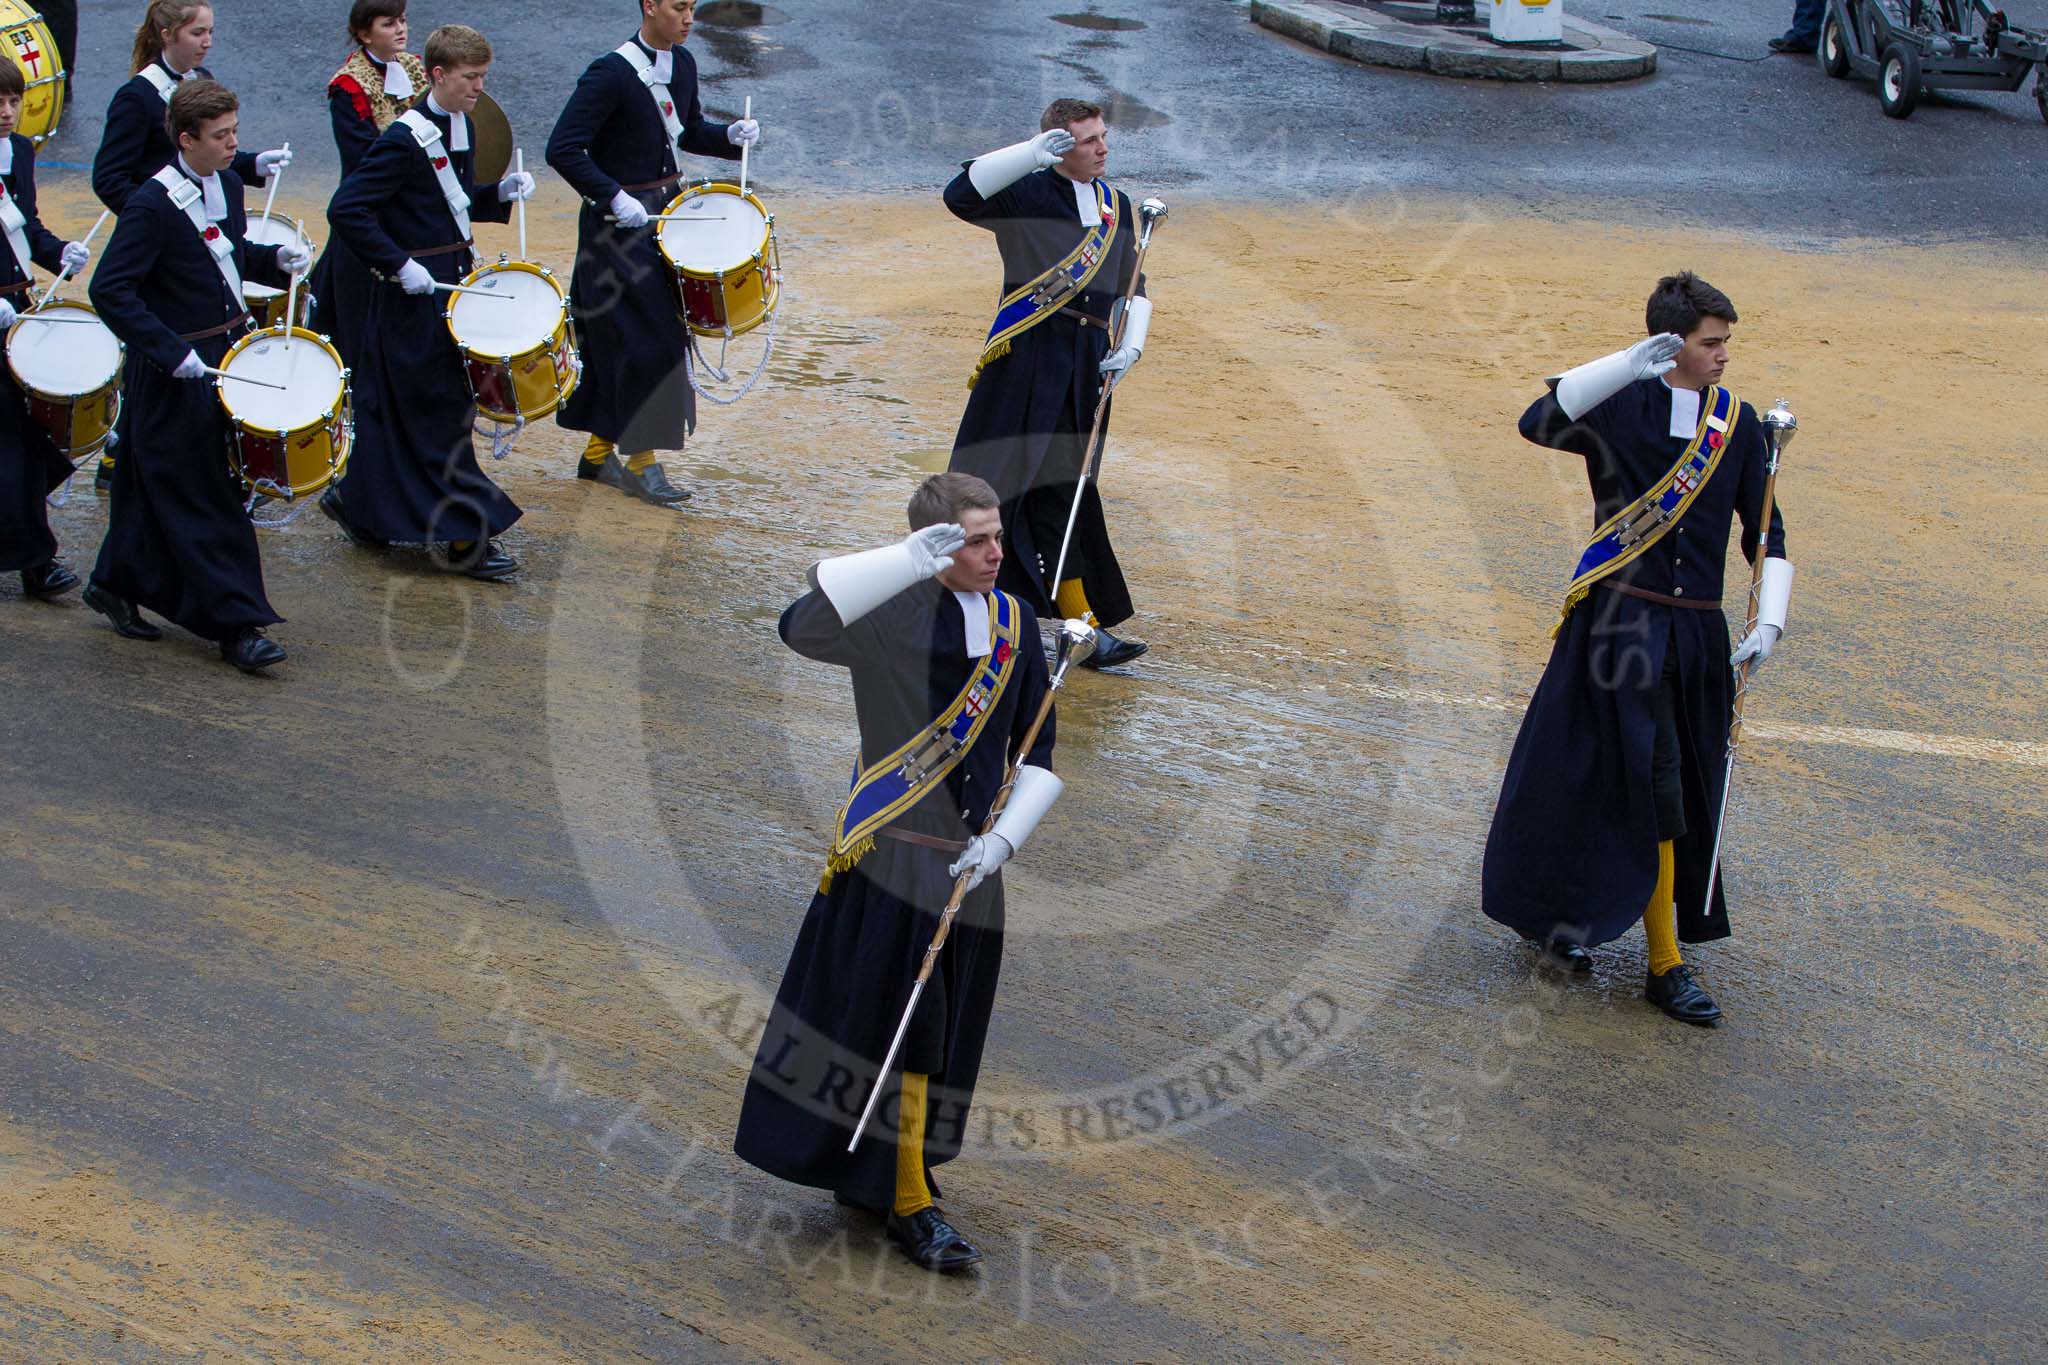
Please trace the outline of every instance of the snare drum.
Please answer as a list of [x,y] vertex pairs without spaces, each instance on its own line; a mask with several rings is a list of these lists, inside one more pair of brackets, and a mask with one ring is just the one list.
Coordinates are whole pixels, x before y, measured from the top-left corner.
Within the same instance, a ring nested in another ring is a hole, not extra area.
[[6,351],[9,370],[25,394],[30,418],[50,436],[60,453],[75,462],[104,448],[120,411],[120,383],[125,347],[85,302],[60,301],[21,316],[7,334]]
[[[343,472],[352,442],[353,422],[347,371],[336,351],[325,339],[305,328],[272,328],[248,333],[231,347],[219,367],[225,374],[215,380],[220,400],[232,426],[229,455],[234,473],[248,490],[288,500],[318,492]],[[281,389],[237,381],[237,376],[285,386]]]
[[769,319],[779,300],[779,259],[772,219],[756,196],[727,183],[706,183],[686,189],[667,205],[657,231],[657,244],[670,270],[680,316],[699,335],[730,338],[751,330]]
[[443,316],[462,357],[472,394],[480,414],[500,423],[535,420],[553,411],[572,394],[580,376],[580,361],[570,338],[566,299],[562,288],[547,268],[502,258],[495,264],[478,267],[461,282],[465,292],[451,294]]
[[0,51],[20,65],[26,86],[15,130],[38,147],[55,132],[64,108],[63,66],[49,27],[32,5],[19,0],[0,0]]
[[[310,237],[282,214],[257,212],[248,215],[245,239],[251,245],[298,245],[310,257],[315,251]],[[270,328],[285,322],[288,291],[244,280],[243,289],[246,304],[259,327]],[[303,280],[297,292],[296,316],[291,319],[293,327],[308,326],[311,305],[310,292]]]

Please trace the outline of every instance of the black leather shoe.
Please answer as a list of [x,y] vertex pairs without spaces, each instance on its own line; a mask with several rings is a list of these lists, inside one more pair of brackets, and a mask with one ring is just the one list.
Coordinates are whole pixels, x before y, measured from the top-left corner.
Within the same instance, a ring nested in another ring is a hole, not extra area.
[[160,640],[163,631],[144,619],[134,604],[118,597],[94,582],[88,582],[81,597],[85,604],[108,618],[117,633],[126,638],[145,641]]
[[77,587],[80,581],[77,575],[59,561],[54,559],[48,563],[22,570],[21,575],[24,591],[28,596],[44,600],[51,600]]
[[602,462],[595,464],[579,459],[576,476],[579,480],[594,481],[613,487],[621,487],[625,469],[615,454],[607,455]]
[[1147,652],[1149,646],[1144,642],[1119,638],[1113,635],[1106,629],[1097,627],[1098,644],[1096,651],[1081,663],[1085,667],[1097,670],[1114,667],[1132,660]]
[[519,571],[521,562],[506,552],[493,540],[472,544],[464,549],[458,549],[452,544],[448,547],[447,556],[450,567],[474,579],[482,581],[496,581],[508,578]]
[[244,628],[231,640],[220,642],[219,649],[224,660],[246,673],[255,673],[284,661],[287,657],[286,651],[276,643],[267,639],[260,629]]
[[348,520],[338,491],[331,483],[321,494],[318,502],[319,510],[339,527],[348,541],[359,548],[374,549],[388,548],[388,542],[356,529]]
[[629,495],[658,506],[671,506],[687,500],[693,495],[689,491],[673,485],[669,480],[662,465],[656,463],[637,473],[627,468],[621,467],[622,481],[618,486]]
[[94,488],[97,493],[106,493],[111,490],[112,482],[112,471],[108,465],[101,463],[97,469],[94,480]]
[[1711,1028],[1721,1016],[1721,1010],[1711,997],[1693,979],[1689,969],[1681,964],[1660,975],[1650,975],[1646,981],[1645,998],[1675,1020]]
[[1770,39],[1767,45],[1772,52],[1781,54],[1796,55],[1813,54],[1816,50],[1816,44],[1809,42],[1805,42],[1786,35]]
[[925,1269],[942,1272],[965,1269],[980,1262],[983,1255],[948,1223],[942,1211],[935,1204],[907,1217],[891,1213],[886,1218],[885,1229],[890,1239],[914,1261]]
[[1547,943],[1530,945],[1538,950],[1540,959],[1547,965],[1557,969],[1580,973],[1590,972],[1593,967],[1593,960],[1589,951],[1581,944],[1561,938],[1552,938]]

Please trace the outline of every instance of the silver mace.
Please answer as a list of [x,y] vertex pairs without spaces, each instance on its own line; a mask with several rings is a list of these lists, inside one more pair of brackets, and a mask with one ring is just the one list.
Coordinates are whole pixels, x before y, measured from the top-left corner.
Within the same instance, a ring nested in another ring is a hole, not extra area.
[[[1070,667],[1092,655],[1097,645],[1097,631],[1083,620],[1062,620],[1058,635],[1058,653],[1046,693],[1031,724],[1006,771],[1004,783],[992,802],[980,832],[987,836],[1008,803],[1018,771],[1034,745]],[[922,992],[929,979],[964,898],[973,873],[962,873],[956,880],[951,896],[942,912],[933,938],[925,953],[898,1026],[870,1090],[870,1094],[846,1150],[850,1153],[857,1148],[890,1076]]]
[[[1788,400],[1781,398],[1761,419],[1767,433],[1768,451],[1767,475],[1762,500],[1763,509],[1748,598],[1743,639],[1757,629],[1761,579],[1768,551],[1775,500],[1775,488],[1782,452],[1797,431],[1797,419],[1787,405]],[[1753,661],[1747,660],[1736,669],[1736,686],[1721,800],[1715,827],[1713,854],[1701,910],[1702,919],[1711,917],[1737,749],[1740,743],[1749,676]]]
[[[1056,593],[1070,548],[1085,487],[1099,475],[1102,451],[1098,438],[1116,382],[1114,378],[1102,386],[1085,449],[1089,452],[1079,479],[1052,577],[1045,585],[1048,600]],[[1144,260],[1154,228],[1167,218],[1169,210],[1164,201],[1152,196],[1142,201],[1138,210],[1141,221],[1140,239],[1130,280],[1121,300],[1123,308],[1116,318],[1116,329],[1111,338],[1110,347],[1112,353],[1121,342],[1131,300],[1135,295],[1142,273]]]

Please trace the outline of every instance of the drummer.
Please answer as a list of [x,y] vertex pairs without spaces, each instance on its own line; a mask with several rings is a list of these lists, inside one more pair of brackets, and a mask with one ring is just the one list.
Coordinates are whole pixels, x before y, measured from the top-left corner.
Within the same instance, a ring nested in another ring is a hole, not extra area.
[[[421,58],[405,50],[408,36],[406,0],[354,0],[347,22],[354,49],[330,80],[327,91],[332,128],[343,176],[352,172],[373,143],[428,85]],[[314,304],[312,329],[328,336],[346,365],[356,364],[364,301],[376,284],[338,238],[330,238],[310,281]]]
[[[174,159],[177,150],[166,129],[166,104],[179,82],[212,77],[203,63],[214,41],[214,20],[211,6],[191,0],[151,0],[134,37],[131,78],[117,89],[108,106],[101,143],[93,161],[91,184],[98,199],[118,215],[139,186]],[[282,148],[254,154],[239,152],[231,168],[242,185],[263,182],[290,163],[292,153]],[[103,492],[111,486],[112,454],[103,458],[95,486]],[[114,445],[126,438],[129,424],[125,410]]]
[[641,25],[636,35],[587,67],[554,129],[546,149],[547,162],[583,197],[570,305],[584,367],[577,389],[556,414],[561,427],[589,433],[577,477],[602,482],[657,506],[681,503],[691,494],[672,484],[655,457],[657,449],[680,449],[695,423],[696,405],[687,367],[688,336],[668,291],[647,286],[665,270],[649,220],[679,189],[679,152],[731,160],[760,136],[758,122],[712,123],[701,112],[695,62],[683,45],[694,22],[695,0],[641,0]]
[[376,279],[368,297],[354,377],[356,435],[347,470],[321,497],[320,507],[359,547],[380,548],[392,542],[426,543],[443,549],[449,567],[481,580],[501,580],[518,572],[519,562],[492,539],[518,520],[521,510],[478,466],[472,434],[476,413],[461,357],[442,317],[445,287],[464,279],[474,264],[471,219],[506,222],[514,202],[532,196],[534,178],[519,171],[494,184],[474,185],[471,113],[480,98],[493,50],[483,34],[464,25],[434,29],[425,46],[427,90],[419,106],[395,119],[341,184],[327,209],[330,228]]
[[[46,497],[73,472],[43,427],[30,419],[11,366],[0,366],[0,572],[19,571],[26,596],[50,600],[78,586],[78,576],[56,558],[57,543],[48,522]],[[7,246],[0,254],[0,333],[6,332],[31,305],[32,266],[75,274],[89,261],[87,249],[80,243],[64,243],[45,227],[38,217],[33,142],[15,131],[26,92],[25,77],[17,63],[0,59],[0,224]]]
[[218,644],[223,659],[252,674],[283,661],[286,653],[262,629],[281,620],[267,599],[255,531],[224,465],[229,422],[208,375],[251,324],[240,287],[244,278],[281,288],[311,264],[302,247],[247,243],[242,184],[231,168],[237,153],[238,103],[233,93],[212,80],[181,82],[169,99],[167,121],[176,138],[176,160],[142,183],[129,198],[89,289],[90,302],[127,349],[123,385],[131,435],[115,473],[106,535],[83,599],[128,639],[157,640],[163,632],[139,610],[145,607]]

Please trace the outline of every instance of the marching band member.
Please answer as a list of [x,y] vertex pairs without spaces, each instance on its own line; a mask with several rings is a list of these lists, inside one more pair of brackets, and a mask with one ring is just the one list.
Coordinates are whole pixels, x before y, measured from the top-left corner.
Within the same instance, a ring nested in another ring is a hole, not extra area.
[[[22,393],[9,366],[0,365],[0,572],[19,571],[26,595],[50,600],[78,586],[78,576],[56,558],[57,543],[48,522],[46,497],[67,479],[73,469],[41,426],[29,418]],[[37,213],[34,143],[15,131],[26,90],[23,72],[14,61],[0,60],[0,234],[4,234],[7,249],[0,253],[0,336],[29,305],[35,264],[50,272],[82,270],[90,257],[82,243],[64,243],[44,226]]]
[[135,420],[114,477],[106,535],[83,599],[128,639],[155,640],[162,634],[138,609],[146,606],[196,634],[217,641],[223,658],[248,673],[282,662],[286,653],[261,628],[281,620],[266,598],[256,534],[223,462],[229,422],[207,373],[251,323],[241,288],[245,278],[282,289],[311,262],[299,247],[247,244],[242,184],[231,168],[237,154],[238,103],[231,91],[209,79],[181,83],[169,99],[168,124],[176,138],[177,156],[131,194],[89,288],[90,301],[127,349],[122,391]]
[[477,579],[500,580],[517,572],[520,563],[491,539],[516,522],[522,511],[478,467],[472,432],[476,411],[459,353],[443,322],[436,284],[457,284],[473,267],[472,219],[505,223],[515,201],[531,196],[534,179],[521,171],[482,188],[473,184],[470,114],[478,101],[493,54],[489,42],[475,29],[451,24],[434,30],[425,46],[426,97],[387,128],[338,188],[327,211],[331,230],[377,279],[366,305],[354,377],[356,439],[344,477],[324,492],[319,505],[357,545],[379,548],[394,541],[445,545],[449,565]]
[[[367,150],[428,85],[420,58],[405,50],[407,37],[406,0],[354,0],[347,23],[356,47],[328,83],[330,116],[343,178],[353,171]],[[331,237],[312,274],[313,330],[327,335],[346,365],[355,366],[365,300],[376,284],[339,238]]]
[[1641,919],[1650,948],[1646,998],[1676,1020],[1712,1026],[1721,1010],[1683,964],[1678,943],[1720,939],[1730,933],[1721,886],[1704,908],[1732,714],[1732,664],[1767,660],[1786,622],[1792,576],[1775,507],[1767,532],[1759,628],[1731,654],[1721,603],[1731,519],[1741,517],[1743,553],[1754,561],[1760,536],[1768,447],[1757,413],[1720,384],[1736,312],[1728,297],[1689,272],[1660,279],[1646,306],[1647,339],[1565,373],[1520,418],[1525,439],[1585,459],[1598,528],[1570,587],[1552,653],[1512,751],[1484,856],[1483,912],[1535,942],[1555,965],[1589,971],[1587,947],[1614,940]]
[[[1103,383],[1138,360],[1145,344],[1152,306],[1140,283],[1119,348],[1110,350],[1110,309],[1132,279],[1138,222],[1129,198],[1100,179],[1107,160],[1107,131],[1099,105],[1061,98],[1045,109],[1038,136],[972,160],[944,191],[944,203],[958,218],[994,232],[1003,265],[1002,298],[1016,304],[1001,311],[973,375],[949,467],[983,477],[999,491],[1013,550],[1003,584],[1039,610],[1113,627],[1133,614],[1127,587],[1109,539],[1100,498],[1092,483],[1085,489],[1061,583],[1050,584],[1088,452],[1084,447]],[[1148,646],[1100,630],[1100,649],[1084,666],[1102,669],[1136,659]]]
[[589,433],[577,477],[607,483],[652,504],[673,505],[691,496],[671,483],[655,456],[657,449],[681,449],[695,424],[696,405],[687,367],[688,334],[667,291],[655,285],[665,268],[648,221],[678,190],[680,152],[734,160],[760,133],[751,118],[724,125],[705,120],[699,102],[695,61],[682,44],[691,32],[696,0],[641,0],[641,26],[633,38],[590,64],[553,129],[545,154],[550,165],[583,197],[570,305],[584,367],[577,389],[556,414],[561,427]]
[[[177,150],[166,130],[166,103],[179,82],[212,77],[202,63],[213,45],[214,21],[212,7],[196,0],[152,0],[135,34],[132,62],[133,76],[117,89],[108,106],[101,142],[94,159],[90,180],[96,195],[109,210],[121,214],[130,196],[153,174],[174,160]],[[242,185],[265,182],[270,175],[290,164],[292,154],[281,148],[254,154],[239,152],[231,168]],[[94,483],[102,491],[109,489],[115,449],[128,438],[128,415],[125,408]]]
[[[982,1259],[934,1203],[930,1169],[960,1152],[994,999],[1005,931],[1001,867],[1024,843],[1062,789],[1049,767],[1055,729],[1051,716],[1023,761],[1009,802],[987,835],[977,834],[1050,685],[1031,606],[996,588],[1003,556],[999,499],[975,477],[949,473],[928,478],[909,502],[910,536],[899,544],[827,560],[811,570],[813,589],[784,611],[779,634],[796,653],[850,670],[860,734],[861,771],[836,823],[825,877],[803,921],[746,1086],[734,1149],[742,1159],[784,1180],[836,1192],[840,1201],[881,1214],[890,1239],[927,1270],[959,1270]],[[876,1078],[956,877],[972,871],[973,881],[905,1037],[897,1074]],[[885,1087],[875,1125],[851,1155],[845,1148],[875,1084]],[[904,762],[905,747],[925,735],[933,739],[931,765]]]

